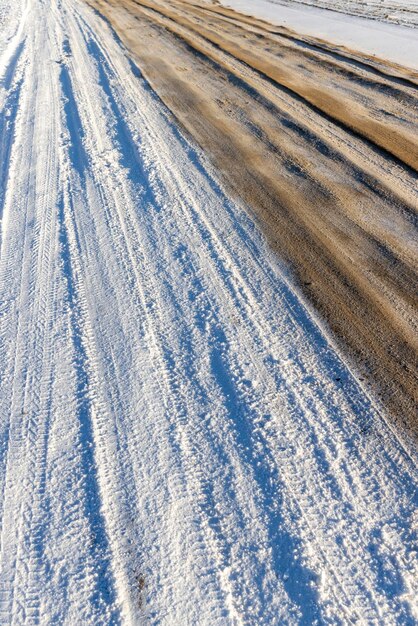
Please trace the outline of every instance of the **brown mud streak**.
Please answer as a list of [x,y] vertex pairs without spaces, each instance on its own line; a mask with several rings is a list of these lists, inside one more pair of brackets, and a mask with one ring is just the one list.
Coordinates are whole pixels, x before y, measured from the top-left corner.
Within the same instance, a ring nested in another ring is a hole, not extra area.
[[416,428],[414,416],[417,382],[416,250],[417,202],[416,188],[418,111],[418,92],[415,73],[328,46],[317,40],[310,40],[208,3],[181,0],[88,0],[110,23],[133,56],[143,74],[189,134],[201,145],[213,162],[229,191],[249,205],[274,249],[287,261],[305,294],[326,321],[339,345],[346,351],[380,397],[398,427],[407,426],[410,433]]

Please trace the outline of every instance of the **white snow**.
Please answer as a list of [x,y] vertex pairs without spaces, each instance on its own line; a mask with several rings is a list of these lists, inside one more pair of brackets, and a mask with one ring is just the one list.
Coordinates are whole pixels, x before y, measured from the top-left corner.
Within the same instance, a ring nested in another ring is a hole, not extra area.
[[297,3],[301,5],[309,5],[318,7],[351,15],[356,15],[385,22],[395,23],[413,27],[418,27],[418,5],[417,0],[269,0],[282,5],[293,6]]
[[105,22],[84,3],[73,0],[28,0],[24,26],[2,48],[0,83],[6,95],[0,111],[0,190],[1,242],[0,275],[0,620],[2,624],[131,624],[192,625],[374,624],[412,623],[416,614],[417,581],[412,537],[416,502],[416,465],[403,438],[391,428],[299,298],[244,208],[227,198],[205,158],[184,137]]
[[[280,0],[220,0],[222,4],[245,14],[251,15],[277,25],[284,26],[301,34],[316,37],[337,45],[344,46],[416,70],[418,69],[418,29],[387,23],[334,11],[298,3],[281,2]],[[339,6],[340,12],[343,8],[340,2]]]

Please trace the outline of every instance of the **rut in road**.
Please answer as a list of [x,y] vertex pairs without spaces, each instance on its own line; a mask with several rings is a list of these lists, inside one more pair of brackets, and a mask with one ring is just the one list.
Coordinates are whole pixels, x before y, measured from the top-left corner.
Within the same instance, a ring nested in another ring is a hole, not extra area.
[[23,5],[21,27],[0,50],[0,85],[11,113],[1,128],[0,148],[8,152],[0,173],[3,181],[0,277],[1,303],[0,494],[0,621],[9,624],[237,624],[414,623],[416,587],[413,534],[416,505],[416,462],[408,443],[378,409],[296,289],[244,205],[231,199],[203,152],[186,137],[107,23],[82,1],[29,0]]
[[249,206],[271,245],[287,263],[306,298],[324,318],[338,345],[349,355],[387,411],[399,433],[407,428],[416,440],[417,336],[417,255],[418,83],[416,73],[305,37],[207,2],[151,0],[88,0],[110,22],[148,80],[185,129],[204,148],[231,194]]

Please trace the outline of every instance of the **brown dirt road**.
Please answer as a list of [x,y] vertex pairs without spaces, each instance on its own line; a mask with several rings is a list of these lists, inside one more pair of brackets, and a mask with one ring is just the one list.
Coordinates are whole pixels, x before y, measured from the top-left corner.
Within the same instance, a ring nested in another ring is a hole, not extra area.
[[367,380],[399,427],[416,428],[418,330],[417,301],[417,264],[418,76],[404,69],[299,35],[202,0],[88,0],[110,23],[131,54],[142,73],[187,132],[205,150],[231,194],[247,204],[275,250],[288,265],[305,296],[322,316],[337,342]]

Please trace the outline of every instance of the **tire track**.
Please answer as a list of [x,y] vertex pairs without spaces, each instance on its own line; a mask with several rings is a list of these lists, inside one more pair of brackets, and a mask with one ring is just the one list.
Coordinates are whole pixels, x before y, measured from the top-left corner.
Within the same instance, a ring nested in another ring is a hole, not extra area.
[[[215,29],[219,24],[216,20],[212,27],[209,19],[205,20],[205,26],[202,26],[202,20],[198,20],[199,28],[190,20],[167,9],[161,10],[155,5],[138,0],[134,0],[134,4],[149,10],[148,15],[151,13],[164,19],[164,26],[179,35],[178,25],[184,26],[186,33],[196,33],[200,39],[211,44],[236,60],[240,61],[254,72],[298,101],[308,106],[311,111],[322,116],[326,120],[365,142],[392,162],[408,168],[408,173],[416,177],[418,156],[416,145],[403,137],[386,124],[380,125],[369,119],[369,107],[358,114],[355,105],[361,102],[358,98],[353,102],[353,106],[348,114],[343,106],[343,101],[338,99],[338,87],[324,98],[323,93],[316,87],[308,87],[311,81],[307,72],[303,83],[275,63],[269,62],[259,55],[249,52],[238,44],[230,44],[228,40],[219,35]],[[194,38],[183,32],[180,36],[185,39],[190,46],[200,53],[201,49]],[[342,83],[344,74],[340,71],[340,79]],[[249,35],[244,35],[247,46]],[[326,64],[322,62],[321,67],[327,68]],[[334,71],[334,65],[330,64]]]
[[[160,242],[157,248],[151,243],[146,244],[146,248],[150,247],[147,256],[148,262],[143,258],[141,254],[139,263],[134,261],[136,255],[131,256],[135,265],[137,264],[144,269],[138,282],[142,293],[145,286],[151,277],[163,275],[167,272],[167,268],[171,267],[171,263],[156,266],[154,269],[147,269],[151,259],[156,258],[161,254],[157,249],[168,250],[176,249],[180,245],[173,240],[167,246]],[[168,379],[169,383],[170,397],[190,398],[193,394],[192,389],[186,389],[182,383],[180,378],[175,373],[181,369],[182,358],[178,361],[174,360],[169,351],[165,349],[164,351],[169,375]],[[122,162],[132,163],[134,159],[134,151],[131,155],[129,147],[133,147],[133,142],[124,129],[126,129],[122,122],[117,122],[118,133],[122,132],[126,135],[117,134],[120,138],[118,143],[122,146],[124,146],[123,151],[124,156],[121,158]],[[194,450],[196,455],[199,447],[193,443],[196,439],[200,430],[199,428],[191,435],[187,435],[186,422],[183,422],[182,430],[183,432],[181,439],[186,439],[188,443],[183,443],[183,447],[179,449],[183,451],[183,455],[187,460],[188,464],[193,457],[190,450]],[[175,323],[163,322],[158,323],[159,330],[157,332],[158,342],[161,341],[161,345],[166,346],[173,342],[174,339],[171,333],[164,329],[172,328],[172,326],[177,327],[182,316],[186,316],[184,309]],[[156,325],[159,316],[158,309],[155,302],[155,295],[159,290],[158,283],[151,283],[145,293],[145,302],[153,303],[151,308],[153,315],[150,319],[150,323]],[[181,415],[190,415],[191,409],[182,408],[182,401],[177,401],[172,410],[177,415],[177,419],[173,426],[179,428],[178,422],[182,423]],[[157,224],[152,225],[151,221],[146,228],[143,227],[140,232],[143,233],[155,233],[155,241],[159,241],[162,226],[160,218]],[[102,74],[106,65],[104,58],[98,55],[97,49],[90,47],[91,51],[94,52],[94,56],[98,59],[99,72]],[[111,89],[110,84],[114,85],[118,83],[115,76],[107,83],[103,83],[104,79],[103,74],[101,81],[105,86],[105,90],[108,96]],[[127,112],[123,114],[118,112],[117,108],[113,108],[113,113],[117,120],[128,119],[131,117]],[[134,250],[144,250],[144,245],[143,234],[141,236],[142,243],[135,243]],[[221,546],[225,544],[220,534],[217,541],[215,539],[215,545]],[[155,202],[155,198],[147,194],[145,197],[146,202]],[[199,250],[202,245],[196,242],[192,248]],[[210,512],[211,506],[205,515],[209,515],[209,520],[215,516]],[[167,232],[170,225],[166,222],[162,232]],[[190,224],[190,218],[185,216],[182,222]],[[189,369],[187,376],[193,380],[192,372]],[[130,175],[135,181],[135,174],[133,169]],[[156,196],[157,198],[161,196],[165,197],[167,193],[161,193]],[[131,233],[130,238],[134,236],[134,232],[128,229],[127,233]],[[219,252],[214,255],[213,261],[219,257]],[[155,341],[152,339],[153,353],[155,349]],[[208,259],[207,253],[202,253],[203,258]],[[144,174],[142,172],[139,179],[143,181]],[[161,145],[156,136],[155,143]],[[242,341],[242,345],[245,345],[248,339]],[[210,240],[210,238],[204,237],[203,241]],[[185,344],[183,339],[182,350],[184,350]],[[217,284],[219,279],[214,279],[214,283]],[[171,198],[176,194],[170,193]],[[213,288],[206,287],[212,292]],[[194,322],[189,322],[191,327]],[[266,328],[262,331],[266,334]],[[160,360],[159,358],[156,360],[157,364]],[[210,537],[207,543],[211,543]],[[378,605],[376,602],[375,611]],[[154,158],[150,160],[154,163]],[[204,486],[201,491],[205,491]],[[167,298],[164,302],[168,303]],[[259,316],[255,315],[256,320]],[[178,215],[176,219],[178,223]],[[234,308],[236,311],[236,303]],[[193,471],[189,474],[193,475]],[[261,380],[264,377],[260,376]]]
[[[5,394],[2,398],[5,408],[9,399],[10,423],[3,457],[6,461],[5,490],[3,496],[1,556],[2,578],[2,623],[39,623],[48,617],[63,624],[62,597],[67,596],[73,603],[79,618],[100,623],[110,599],[101,600],[105,575],[101,575],[96,585],[99,597],[97,602],[89,586],[97,577],[98,550],[93,548],[86,559],[86,548],[80,545],[80,527],[83,523],[80,502],[91,499],[91,489],[87,479],[75,510],[67,517],[66,502],[74,498],[65,493],[66,483],[51,487],[51,480],[60,467],[59,455],[50,466],[57,447],[65,458],[67,439],[57,439],[57,396],[66,392],[64,377],[58,395],[54,376],[67,360],[68,344],[58,351],[62,311],[63,267],[56,253],[66,242],[59,238],[58,215],[60,177],[58,169],[60,99],[56,64],[49,56],[49,36],[55,25],[53,19],[44,20],[43,7],[34,5],[31,17],[36,26],[27,44],[30,49],[43,51],[44,56],[34,72],[35,64],[28,68],[27,87],[17,127],[17,137],[23,133],[27,141],[18,141],[13,164],[14,171],[8,206],[10,230],[5,233],[6,242],[2,257],[3,272],[3,294],[20,288],[20,307],[11,308],[6,336],[14,333],[11,324],[15,323],[15,352],[14,363],[6,361],[6,378],[10,380],[10,398]],[[73,560],[60,565],[59,558],[54,568],[60,584],[51,576],[50,567],[62,544],[73,533]],[[83,469],[83,453],[77,459],[77,442],[72,452],[75,462],[74,475],[79,482]],[[13,192],[20,188],[21,200],[10,205]],[[47,118],[42,112],[51,102],[56,104]],[[66,407],[68,423],[67,436],[71,435],[71,415]],[[22,162],[32,164],[29,178]],[[64,529],[60,523],[61,512],[67,523]],[[68,389],[71,389],[72,374],[70,365]],[[77,588],[78,602],[74,599],[74,582]],[[42,155],[42,160],[36,160],[37,149]],[[24,261],[16,263],[20,252]],[[20,280],[14,273],[21,268]],[[69,448],[74,440],[73,435],[68,441]],[[59,430],[64,432],[65,426],[60,424]],[[84,539],[88,551],[88,535]],[[104,619],[103,623],[118,623]],[[61,477],[68,472],[65,466]],[[112,613],[108,612],[107,617],[112,620]],[[91,510],[96,514],[96,503]],[[21,227],[23,236],[17,236]],[[75,389],[76,398],[80,389]]]
[[[412,532],[415,501],[416,467],[404,438],[390,428],[301,297],[286,269],[280,266],[245,207],[232,200],[204,155],[188,140],[107,24],[82,1],[33,3],[25,51],[34,61],[26,70],[16,123],[5,209],[8,221],[0,267],[2,294],[2,336],[7,356],[0,366],[7,388],[1,399],[5,446],[8,452],[1,541],[2,619],[5,623],[119,624],[132,623],[248,625],[326,622],[411,623],[415,591]],[[406,182],[398,193],[409,194]]]
[[[241,17],[231,11],[200,4],[128,1],[119,4],[101,1],[92,3],[112,24],[163,101],[208,154],[231,192],[251,207],[272,246],[289,265],[307,300],[318,310],[337,341],[364,375],[394,422],[395,429],[409,430],[407,437],[415,437],[414,394],[417,380],[415,295],[416,273],[416,176],[351,133],[346,132],[281,89],[274,79],[274,71],[282,72],[286,64],[311,80],[315,70],[319,89],[342,93],[354,107],[344,107],[347,116],[358,106],[363,107],[363,118],[382,115],[382,107],[394,112],[393,127],[416,128],[416,87],[407,81],[401,84],[399,78],[368,73],[366,60],[359,65],[355,56],[347,70],[347,59],[325,56],[303,43],[290,41],[256,20]],[[257,69],[262,54],[271,59],[262,74]]]

